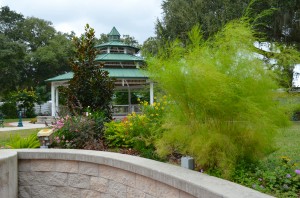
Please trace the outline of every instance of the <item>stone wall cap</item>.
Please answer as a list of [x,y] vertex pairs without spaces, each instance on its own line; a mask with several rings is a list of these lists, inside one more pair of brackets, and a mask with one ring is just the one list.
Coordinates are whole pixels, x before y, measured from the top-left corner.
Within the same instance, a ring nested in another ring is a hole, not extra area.
[[71,160],[95,163],[109,166],[122,169],[128,171],[147,177],[166,184],[191,194],[197,197],[203,197],[203,191],[215,197],[228,197],[235,198],[246,197],[265,198],[270,196],[238,184],[222,179],[218,178],[177,166],[152,160],[130,155],[109,152],[88,150],[64,149],[17,149],[13,151],[18,152],[18,159],[36,159]]
[[9,149],[1,149],[0,152],[1,150],[0,155],[0,161],[4,160],[8,160],[7,159],[17,155],[17,151]]

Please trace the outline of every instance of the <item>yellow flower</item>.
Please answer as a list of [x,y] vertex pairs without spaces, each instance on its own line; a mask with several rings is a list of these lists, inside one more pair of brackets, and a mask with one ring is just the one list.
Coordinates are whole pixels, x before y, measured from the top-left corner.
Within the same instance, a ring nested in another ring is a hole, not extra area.
[[157,106],[160,106],[160,103],[157,103]]
[[140,101],[140,98],[137,98],[137,101]]
[[153,114],[149,115],[153,117],[155,115]]
[[165,95],[164,94],[163,99],[166,99],[168,97]]
[[153,104],[154,108],[156,106],[156,102],[154,102]]
[[161,107],[162,110],[164,110],[164,107]]
[[159,114],[156,114],[156,116],[159,116]]
[[154,97],[155,101],[157,98],[158,97]]
[[155,106],[155,110],[158,110],[160,108],[156,107]]

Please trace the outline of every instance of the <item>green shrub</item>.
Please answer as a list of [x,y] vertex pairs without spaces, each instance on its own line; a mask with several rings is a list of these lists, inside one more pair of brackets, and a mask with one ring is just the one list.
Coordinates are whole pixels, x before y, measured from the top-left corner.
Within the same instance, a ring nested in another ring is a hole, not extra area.
[[105,130],[104,135],[106,142],[107,143],[109,147],[116,148],[132,148],[134,140],[133,141],[133,136],[129,134],[129,132],[126,126],[127,124],[126,118],[125,120],[119,121],[112,121],[108,123],[105,124],[106,129]]
[[19,134],[11,135],[10,138],[9,142],[6,145],[6,147],[14,149],[23,148],[36,148],[40,147],[40,143],[37,137],[37,134],[33,133],[35,134],[32,134],[26,138],[21,138]]
[[[99,143],[100,139],[103,138],[104,123],[106,119],[103,113],[98,112],[95,112],[88,115],[90,116],[67,116],[59,119],[54,127],[55,130],[54,135],[54,144],[51,146],[58,146],[62,148],[70,148],[83,149],[91,144],[91,143],[95,144]],[[93,149],[97,147],[97,145],[93,145]]]
[[254,166],[249,167],[247,164],[240,164],[236,169],[233,176],[233,181],[255,189],[265,193],[271,194],[277,197],[298,197],[300,192],[300,176],[295,171],[299,167],[296,162],[292,160],[285,156],[284,156],[279,159],[271,160],[264,160]]
[[87,142],[92,139],[94,139],[95,132],[93,128],[95,124],[93,120],[89,119],[89,117],[78,116],[68,117],[67,115],[67,117],[59,119],[55,127],[54,137],[54,142],[58,145],[63,148],[75,148],[79,149],[84,147],[86,143]]
[[253,55],[255,51],[253,45],[255,39],[249,27],[244,23],[235,21],[229,24],[213,38],[203,42],[200,32],[199,27],[195,27],[189,34],[190,44],[185,47],[178,41],[173,43],[158,56],[148,60],[148,68],[151,78],[161,86],[164,92],[171,95],[171,106],[163,125],[166,130],[156,145],[157,152],[164,156],[172,155],[172,152],[178,152],[183,155],[189,155],[195,158],[197,166],[207,170],[211,169],[219,171],[222,177],[229,178],[240,160],[253,162],[268,154],[273,148],[273,140],[277,127],[287,125],[288,120],[284,110],[275,99],[275,91],[278,87],[274,78],[274,73],[265,69],[265,63]]
[[140,156],[155,159],[159,159],[155,151],[155,142],[161,137],[162,133],[162,129],[161,124],[168,104],[166,95],[159,100],[158,100],[151,105],[145,101],[140,102],[140,106],[143,112],[140,114],[133,113],[129,115],[121,121],[114,121],[105,124],[106,128],[104,134],[105,139],[109,146],[113,148],[115,147],[122,148],[133,148],[140,153]]
[[18,117],[16,104],[12,102],[5,102],[1,107],[0,105],[0,110],[4,115],[6,119],[11,118],[16,118]]

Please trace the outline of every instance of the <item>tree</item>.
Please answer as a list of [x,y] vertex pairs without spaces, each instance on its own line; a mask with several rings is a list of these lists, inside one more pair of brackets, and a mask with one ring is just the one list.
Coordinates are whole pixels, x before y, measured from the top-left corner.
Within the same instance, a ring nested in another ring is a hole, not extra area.
[[49,44],[49,40],[53,38],[55,36],[56,30],[52,27],[52,23],[49,21],[45,21],[45,20],[33,17],[29,17],[21,23],[18,23],[18,33],[20,37],[20,40],[26,44],[28,48],[26,49],[30,51],[35,51],[40,47],[47,46],[45,45]]
[[166,0],[162,2],[163,16],[162,21],[158,20],[156,24],[156,34],[158,39],[165,41],[163,42],[174,41],[177,37],[184,43],[187,41],[188,37],[187,33],[191,30],[194,25],[199,24],[201,25],[201,28],[204,38],[208,38],[210,36],[214,34],[223,27],[223,25],[232,20],[241,17],[250,0],[218,0],[214,1],[192,0]]
[[19,90],[15,92],[12,92],[10,97],[11,101],[14,101],[16,105],[16,102],[20,110],[24,110],[24,113],[26,117],[33,117],[35,116],[34,109],[34,103],[37,102],[38,97],[36,95],[35,91],[31,89],[22,89],[24,90]]
[[22,76],[25,53],[25,46],[17,42],[15,42],[11,41],[8,37],[1,33],[0,34],[0,47],[1,45],[0,52],[0,85],[1,83],[0,95],[4,95],[11,91],[13,91],[17,90],[17,87],[21,85],[21,80]]
[[19,38],[19,42],[23,43],[26,47],[26,57],[24,58],[24,62],[21,80],[25,87],[30,87],[41,86],[45,85],[45,80],[49,78],[66,72],[70,70],[68,59],[73,53],[73,45],[71,41],[71,35],[61,33],[56,31],[52,26],[51,22],[40,19],[34,17],[30,17],[19,23],[18,24],[18,28],[16,31]]
[[18,37],[16,37],[15,32],[17,28],[19,23],[24,21],[24,17],[23,15],[10,10],[11,9],[7,6],[3,6],[5,7],[1,7],[0,14],[0,33],[4,34],[10,38],[11,39],[16,40],[14,41],[18,40]]
[[101,33],[99,39],[97,39],[96,43],[99,44],[107,43],[108,42],[108,38],[107,34],[102,33],[102,35]]
[[2,7],[0,11],[0,36],[1,50],[0,70],[4,75],[0,75],[0,81],[4,87],[0,91],[1,96],[6,94],[7,90],[17,90],[17,87],[21,89],[28,87],[45,86],[45,80],[51,77],[70,71],[69,58],[73,53],[74,48],[70,38],[75,34],[64,34],[56,31],[51,22],[40,19],[34,17],[24,18],[23,15],[10,10],[9,7]]
[[94,29],[89,27],[88,23],[85,28],[85,33],[78,38],[74,36],[73,40],[75,45],[75,56],[71,60],[71,66],[74,73],[73,78],[69,81],[69,85],[64,91],[67,97],[67,103],[70,110],[75,114],[81,114],[89,108],[93,111],[100,111],[104,113],[107,117],[111,118],[111,112],[110,103],[112,99],[113,93],[114,83],[112,79],[110,79],[107,72],[101,69],[103,65],[100,65],[94,62],[97,52],[95,47]]
[[48,40],[48,44],[37,48],[36,51],[32,51],[27,54],[27,76],[32,76],[28,79],[23,80],[28,83],[29,86],[34,84],[40,86],[45,85],[44,80],[63,73],[67,72],[71,70],[69,63],[69,59],[73,54],[74,46],[67,34],[63,34],[59,32],[55,34],[52,38]]
[[244,15],[249,18],[252,25],[257,32],[261,33],[264,39],[270,42],[276,42],[283,43],[289,45],[295,45],[300,51],[300,37],[299,33],[300,29],[300,2],[297,0],[282,1],[278,0],[251,0],[247,9]]
[[156,56],[158,54],[159,48],[159,40],[155,37],[150,37],[145,41],[144,42],[142,46],[141,52],[144,57],[152,56]]
[[300,56],[299,52],[300,48],[300,37],[298,32],[300,31],[300,9],[299,2],[292,0],[283,2],[279,0],[251,0],[243,17],[250,22],[253,29],[255,30],[258,37],[258,41],[266,43],[270,46],[269,50],[262,50],[258,49],[258,52],[264,56],[264,60],[270,65],[269,69],[276,71],[278,80],[282,87],[292,89],[292,82],[295,64],[300,63]]
[[121,38],[121,41],[125,43],[126,44],[139,48],[141,47],[141,46],[135,38],[129,35],[123,35],[123,38]]

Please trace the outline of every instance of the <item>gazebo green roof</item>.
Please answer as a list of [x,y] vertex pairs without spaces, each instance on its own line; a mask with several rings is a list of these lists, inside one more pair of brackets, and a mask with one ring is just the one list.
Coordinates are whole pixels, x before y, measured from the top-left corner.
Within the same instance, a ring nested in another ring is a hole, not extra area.
[[114,41],[110,41],[106,43],[101,44],[94,46],[97,48],[104,48],[109,46],[116,47],[126,47],[131,48],[135,50],[135,53],[137,53],[140,49],[136,47],[126,44],[122,42],[113,40]]
[[115,62],[116,61],[134,61],[134,62],[136,61],[141,62],[145,60],[141,57],[128,54],[100,54],[96,56],[95,61]]
[[120,36],[120,34],[116,28],[114,26],[111,31],[108,35],[109,36]]
[[[109,73],[109,77],[113,78],[126,79],[148,79],[148,74],[147,76],[146,71],[138,69],[133,69],[115,68],[102,68],[102,70],[110,72]],[[63,74],[46,80],[46,82],[65,81],[71,80],[73,77],[73,72],[70,72]]]

